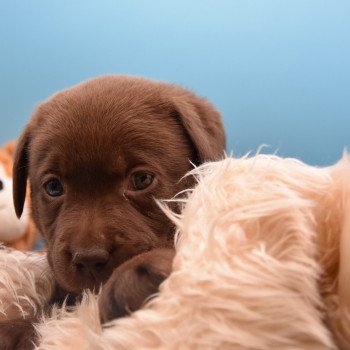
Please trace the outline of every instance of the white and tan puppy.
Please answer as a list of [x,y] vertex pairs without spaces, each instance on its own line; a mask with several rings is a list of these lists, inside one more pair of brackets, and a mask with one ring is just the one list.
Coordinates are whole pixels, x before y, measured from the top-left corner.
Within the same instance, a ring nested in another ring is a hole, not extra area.
[[13,184],[13,162],[16,143],[12,141],[0,148],[0,243],[2,243],[9,247],[21,250],[31,250],[37,238],[37,231],[32,220],[29,207],[30,205],[29,194],[27,194],[26,203],[23,209],[23,214],[21,218],[17,218],[13,202]]

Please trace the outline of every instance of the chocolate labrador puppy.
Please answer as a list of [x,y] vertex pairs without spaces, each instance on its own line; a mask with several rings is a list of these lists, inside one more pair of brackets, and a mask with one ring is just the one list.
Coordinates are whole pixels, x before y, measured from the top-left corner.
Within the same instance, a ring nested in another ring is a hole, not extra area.
[[[163,83],[125,76],[105,76],[88,81],[56,94],[38,107],[19,140],[14,165],[14,199],[17,216],[21,216],[25,198],[27,179],[30,181],[33,217],[46,242],[48,252],[47,256],[58,286],[52,300],[67,296],[77,297],[86,288],[97,291],[103,285],[100,306],[102,322],[122,316],[141,307],[146,298],[158,290],[158,286],[169,274],[174,253],[173,246],[174,226],[158,206],[155,199],[166,199],[193,185],[193,178],[181,179],[192,167],[191,163],[198,164],[222,157],[225,147],[225,136],[220,116],[210,103],[179,87]],[[10,332],[3,324],[8,336]]]

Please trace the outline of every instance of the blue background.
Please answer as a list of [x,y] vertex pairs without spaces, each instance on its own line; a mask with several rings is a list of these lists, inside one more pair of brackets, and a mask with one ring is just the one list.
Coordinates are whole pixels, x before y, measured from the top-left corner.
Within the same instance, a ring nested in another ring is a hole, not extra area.
[[85,0],[30,0],[1,0],[0,8],[0,143],[17,136],[37,103],[56,91],[91,77],[108,73],[125,73],[178,83],[208,97],[223,114],[228,137],[228,152],[233,148],[236,155],[241,155],[250,150],[255,151],[261,143],[270,145],[267,151],[300,158],[309,163],[322,165],[334,162],[341,156],[344,147],[350,144],[350,1],[294,0],[236,0],[178,0],[174,1],[158,0],[93,1]]

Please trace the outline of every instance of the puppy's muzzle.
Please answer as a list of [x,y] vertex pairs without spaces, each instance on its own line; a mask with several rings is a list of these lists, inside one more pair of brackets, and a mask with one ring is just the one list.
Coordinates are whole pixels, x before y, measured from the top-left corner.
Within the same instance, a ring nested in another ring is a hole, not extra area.
[[92,248],[88,249],[79,249],[74,252],[72,262],[76,268],[78,272],[84,275],[89,276],[89,275],[97,279],[100,274],[107,264],[110,258],[110,254],[107,250],[100,248]]

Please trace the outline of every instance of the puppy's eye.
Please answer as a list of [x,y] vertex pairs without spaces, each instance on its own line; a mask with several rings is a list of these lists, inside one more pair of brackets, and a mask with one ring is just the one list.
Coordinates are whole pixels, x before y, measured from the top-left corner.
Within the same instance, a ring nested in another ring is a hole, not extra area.
[[138,173],[134,173],[131,177],[131,180],[132,190],[137,191],[142,190],[150,186],[153,181],[154,177],[152,174],[145,172],[136,172]]
[[57,197],[63,195],[64,191],[63,187],[61,183],[58,179],[51,179],[45,183],[44,187],[48,195],[52,197]]
[[3,182],[0,180],[0,191],[3,190],[4,186]]

